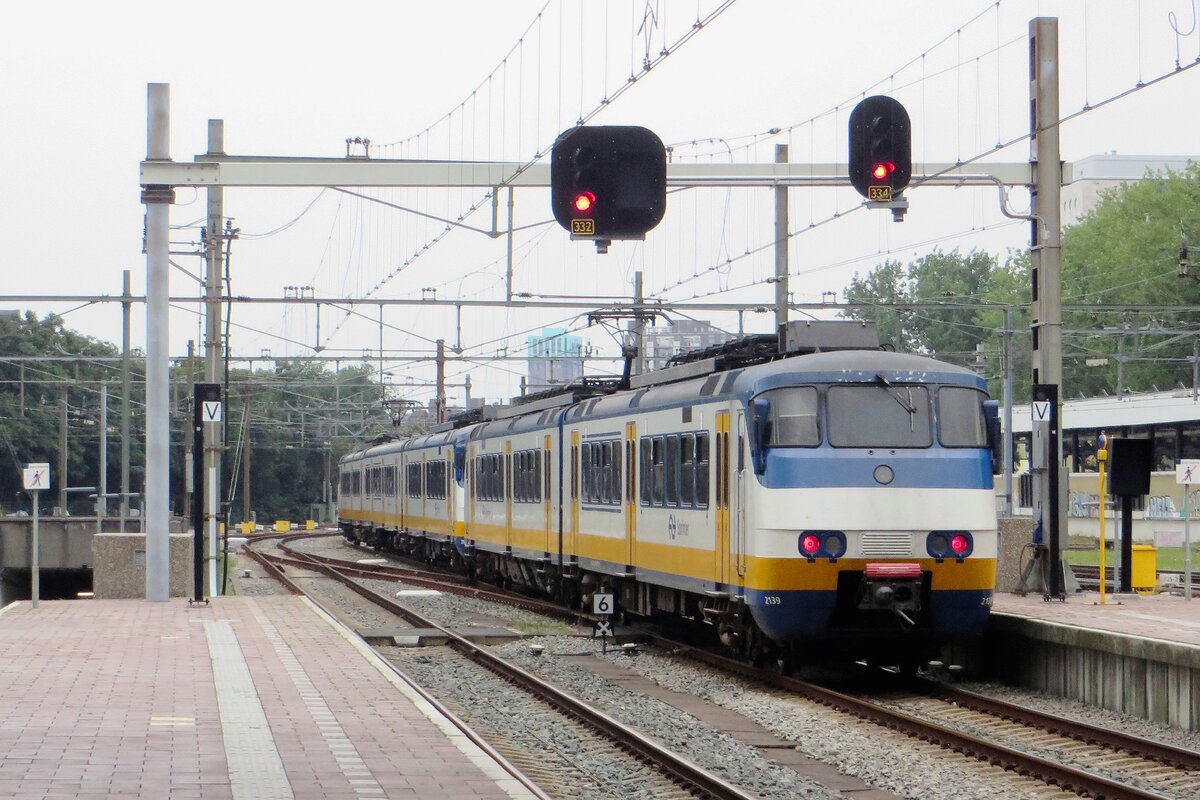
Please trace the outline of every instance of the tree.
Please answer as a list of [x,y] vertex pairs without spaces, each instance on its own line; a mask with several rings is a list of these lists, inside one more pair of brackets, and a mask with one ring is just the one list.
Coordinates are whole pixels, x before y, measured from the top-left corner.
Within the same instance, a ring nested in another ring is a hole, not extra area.
[[[1067,396],[1092,396],[1102,391],[1165,389],[1192,382],[1190,361],[1199,331],[1193,308],[1200,303],[1200,283],[1178,277],[1178,254],[1182,236],[1200,244],[1200,165],[1193,164],[1183,172],[1150,173],[1142,180],[1104,191],[1101,202],[1077,224],[1065,230],[1062,253],[1063,304],[1129,305],[1130,311],[1097,313],[1077,312],[1064,314],[1064,327],[1069,333],[1064,338],[1064,384]],[[1137,310],[1138,306],[1192,306],[1185,311]]]
[[[1023,253],[1011,253],[1003,266],[989,253],[975,250],[965,254],[935,250],[905,266],[890,259],[865,276],[855,275],[846,293],[848,303],[870,303],[873,308],[848,310],[846,317],[876,321],[882,341],[901,351],[922,353],[985,372],[992,383],[992,392],[998,396],[1003,371],[999,356],[1003,351],[1004,310],[1028,302],[1028,259]],[[1027,337],[1014,337],[1014,377],[1028,360]],[[1014,314],[1013,328],[1027,327],[1027,314]],[[897,304],[920,304],[918,308],[896,308]]]
[[[62,398],[67,400],[67,483],[72,486],[99,486],[100,395],[102,382],[109,385],[110,402],[107,421],[109,441],[115,446],[119,439],[119,409],[114,388],[119,385],[119,363],[109,360],[118,354],[116,346],[66,329],[61,318],[52,314],[40,320],[30,311],[21,316],[0,317],[0,451],[4,455],[0,472],[0,506],[6,508],[28,508],[28,499],[22,488],[20,464],[31,462],[50,462],[55,496],[62,476],[58,474]],[[142,428],[143,384],[141,364],[137,365],[133,397],[135,429]],[[108,485],[113,492],[119,485],[120,467],[111,450],[107,474]],[[131,450],[131,461],[138,464],[142,459],[141,437],[134,435]],[[79,511],[91,511],[91,500],[75,497],[71,503]]]

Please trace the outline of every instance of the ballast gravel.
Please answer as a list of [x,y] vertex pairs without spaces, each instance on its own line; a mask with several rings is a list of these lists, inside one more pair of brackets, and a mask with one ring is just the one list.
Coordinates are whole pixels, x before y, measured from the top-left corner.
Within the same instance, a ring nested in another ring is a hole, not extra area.
[[[940,747],[915,740],[785,693],[757,687],[735,676],[649,650],[632,656],[615,649],[602,657],[599,643],[581,636],[546,635],[498,646],[505,656],[673,748],[679,748],[708,769],[766,798],[838,796],[786,769],[762,760],[756,751],[669,706],[618,687],[573,663],[577,655],[588,652],[639,674],[668,689],[691,694],[745,715],[796,746],[800,751],[878,787],[920,800],[1009,800],[1013,798],[1063,796],[1049,787],[980,762],[965,761]],[[966,683],[964,688],[1062,716],[1124,731],[1200,751],[1200,735],[1051,696],[991,683]],[[566,626],[533,613],[448,594],[404,600],[436,620],[461,624],[473,616],[502,619],[515,631],[550,634]],[[336,539],[317,539],[305,547],[345,557],[370,552],[348,547]],[[399,585],[379,580],[373,588],[393,596]],[[529,645],[543,645],[542,655],[532,656]]]

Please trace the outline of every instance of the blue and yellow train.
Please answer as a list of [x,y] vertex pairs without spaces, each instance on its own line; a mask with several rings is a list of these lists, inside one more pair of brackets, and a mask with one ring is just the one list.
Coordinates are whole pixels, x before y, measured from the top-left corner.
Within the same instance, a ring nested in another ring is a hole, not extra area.
[[723,641],[753,658],[801,661],[834,656],[910,665],[932,656],[942,643],[981,634],[991,606],[997,554],[997,527],[993,482],[998,436],[995,407],[981,378],[962,368],[929,358],[874,349],[848,349],[741,360],[728,352],[633,379],[624,389],[584,387],[510,406],[428,435],[377,444],[340,461],[339,516],[345,537],[468,570],[481,579],[526,588],[576,604],[601,590],[616,594],[619,612],[631,615],[679,615],[715,624]]

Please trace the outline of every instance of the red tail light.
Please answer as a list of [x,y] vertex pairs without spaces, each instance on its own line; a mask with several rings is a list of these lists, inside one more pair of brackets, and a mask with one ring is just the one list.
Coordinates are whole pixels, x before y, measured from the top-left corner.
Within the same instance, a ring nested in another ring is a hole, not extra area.
[[961,534],[959,534],[952,537],[950,541],[950,548],[958,555],[962,555],[967,552],[970,547],[970,542],[967,537]]
[[801,538],[800,545],[802,552],[810,555],[818,552],[821,548],[821,541],[819,537],[813,534],[806,534]]

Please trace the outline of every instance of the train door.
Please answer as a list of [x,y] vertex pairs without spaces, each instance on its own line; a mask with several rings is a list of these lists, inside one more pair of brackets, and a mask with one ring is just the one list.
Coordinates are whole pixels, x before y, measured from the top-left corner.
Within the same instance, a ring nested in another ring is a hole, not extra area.
[[467,451],[466,467],[464,473],[464,490],[466,494],[466,516],[464,534],[465,538],[472,539],[471,527],[475,520],[476,466],[475,448],[471,446]]
[[427,505],[428,488],[426,484],[427,471],[426,466],[427,462],[426,455],[423,451],[421,454],[419,479],[420,493],[420,515],[421,519],[420,530],[428,530],[429,526],[428,516],[429,512]]
[[716,521],[715,564],[715,580],[717,584],[728,583],[730,548],[730,518],[729,475],[731,467],[730,462],[730,412],[721,411],[716,414],[715,470],[715,511]]
[[552,507],[551,498],[551,435],[544,436],[540,469],[538,476],[541,487],[542,500],[544,519],[543,518],[545,553],[552,553],[551,544]]
[[[736,446],[737,450],[736,487],[732,500],[731,521],[732,519],[736,574],[740,578],[744,578],[746,571],[746,510],[745,493],[747,489],[746,482],[745,445],[744,438],[746,429],[744,412],[738,410],[737,419],[737,433]],[[731,582],[734,576],[729,576]],[[738,580],[739,585],[743,582]]]
[[445,507],[444,519],[446,526],[445,534],[454,536],[456,516],[454,512],[455,500],[454,484],[454,466],[453,447],[449,446],[447,450],[442,479],[442,496]]
[[637,439],[635,422],[627,422],[625,432],[625,457],[624,474],[625,478],[623,496],[625,523],[625,563],[631,566],[636,564],[635,555],[635,546],[637,523],[637,485],[635,480],[637,459],[636,452]]
[[580,508],[579,503],[579,468],[580,434],[578,430],[574,430],[571,434],[570,460],[569,469],[570,490],[568,500],[570,508],[569,517],[570,521],[566,549],[570,557],[576,558],[578,554],[578,541]]
[[510,552],[512,545],[513,513],[512,454],[512,443],[509,439],[505,444],[501,467],[501,478],[503,490],[505,513],[505,536],[504,543]]

